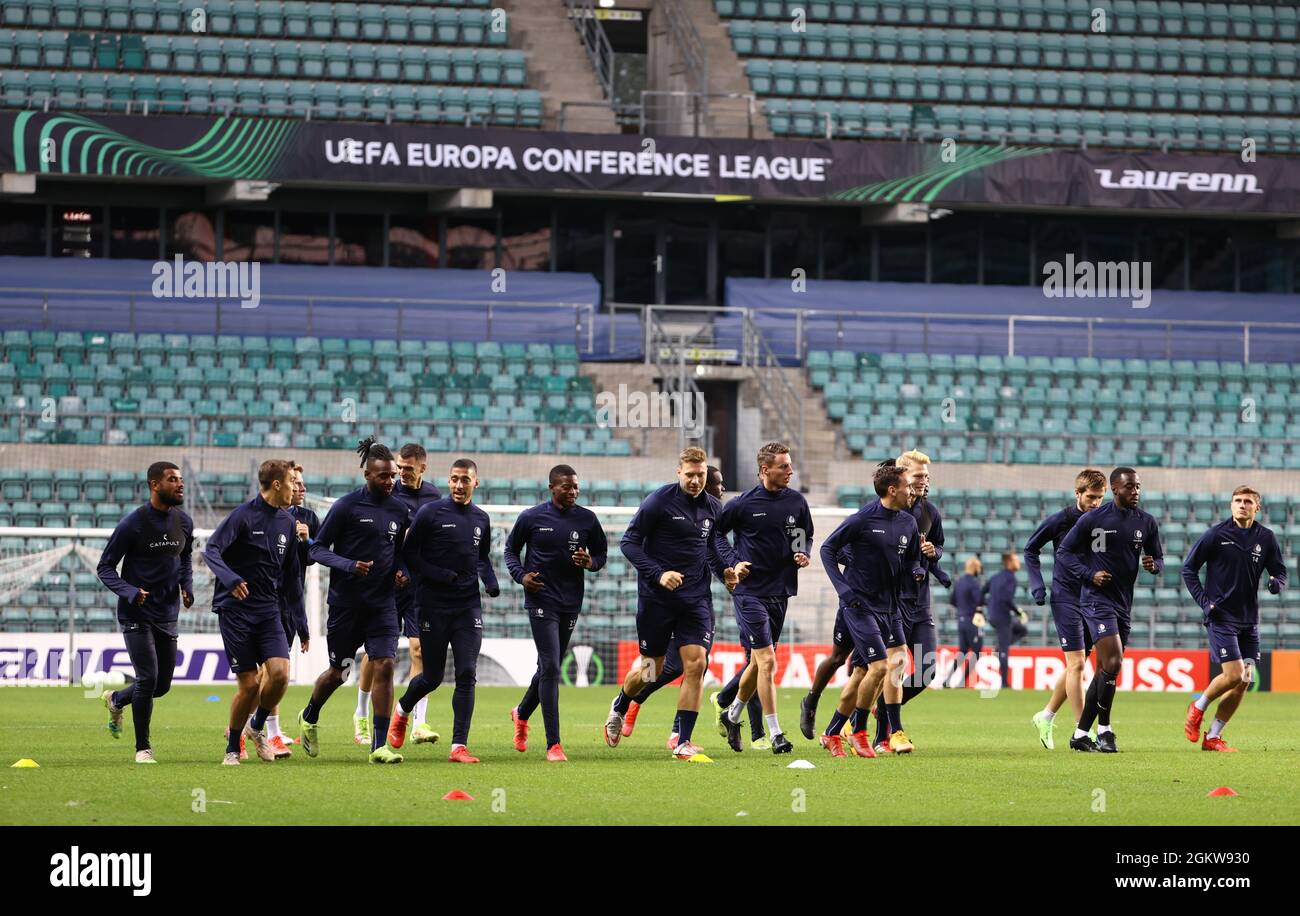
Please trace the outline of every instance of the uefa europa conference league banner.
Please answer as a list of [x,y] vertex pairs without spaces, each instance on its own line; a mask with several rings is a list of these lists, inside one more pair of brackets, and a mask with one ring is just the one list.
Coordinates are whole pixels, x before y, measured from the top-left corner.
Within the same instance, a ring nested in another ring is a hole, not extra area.
[[1236,155],[1125,153],[959,142],[954,146],[862,141],[706,139],[324,122],[272,118],[96,115],[0,111],[0,172],[221,180],[370,183],[411,186],[616,192],[664,192],[776,199],[828,199],[862,203],[971,203],[1300,214],[1300,159],[1261,154],[1251,163]]

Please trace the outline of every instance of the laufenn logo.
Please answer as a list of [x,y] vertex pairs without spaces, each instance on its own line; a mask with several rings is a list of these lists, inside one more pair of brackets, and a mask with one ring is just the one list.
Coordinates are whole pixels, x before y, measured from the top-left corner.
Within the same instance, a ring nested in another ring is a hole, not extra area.
[[1112,169],[1093,169],[1099,177],[1099,183],[1102,187],[1116,189],[1160,190],[1169,191],[1184,187],[1191,191],[1215,193],[1240,193],[1263,194],[1262,190],[1257,187],[1256,176],[1245,173],[1219,173],[1145,170],[1124,170],[1118,182],[1112,180]]
[[243,309],[257,308],[260,303],[260,262],[207,262],[187,261],[178,253],[172,261],[156,261],[152,269],[153,278],[152,293],[155,298],[215,299],[222,300],[238,299]]
[[49,862],[53,866],[50,876],[50,882],[53,887],[132,887],[134,897],[149,896],[151,889],[151,853],[81,853],[78,846],[73,845],[69,853],[55,853]]

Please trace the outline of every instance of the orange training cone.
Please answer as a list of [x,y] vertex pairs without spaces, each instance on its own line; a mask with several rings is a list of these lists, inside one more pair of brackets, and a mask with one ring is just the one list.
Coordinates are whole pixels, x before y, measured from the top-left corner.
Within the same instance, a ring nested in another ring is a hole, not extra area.
[[1211,790],[1207,795],[1207,797],[1235,797],[1239,795],[1236,791],[1229,787],[1223,786]]
[[473,796],[461,790],[453,790],[444,795],[442,800],[447,801],[470,801],[474,800]]

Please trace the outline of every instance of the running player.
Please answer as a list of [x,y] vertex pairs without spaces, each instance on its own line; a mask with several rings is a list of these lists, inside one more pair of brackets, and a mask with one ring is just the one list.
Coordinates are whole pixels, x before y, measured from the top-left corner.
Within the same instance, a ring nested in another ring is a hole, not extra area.
[[[881,697],[876,704],[876,749],[889,751],[890,722],[895,718],[901,724],[901,707],[928,687],[934,678],[937,665],[937,631],[931,608],[930,576],[934,576],[944,587],[951,588],[952,582],[940,565],[945,541],[940,510],[928,499],[930,480],[930,456],[912,449],[895,459],[895,465],[903,470],[911,501],[907,510],[917,522],[921,550],[928,574],[920,582],[905,576],[901,581],[901,615],[905,644],[911,653],[914,673],[909,683],[894,684],[892,679],[885,682]],[[891,715],[889,706],[897,707]]]
[[[1054,567],[1051,589],[1051,611],[1066,664],[1044,709],[1034,715],[1031,720],[1044,747],[1054,749],[1055,714],[1068,697],[1076,722],[1082,714],[1083,702],[1082,678],[1084,665],[1091,643],[1079,607],[1079,592],[1082,583],[1072,577],[1065,567]],[[1024,546],[1024,562],[1027,569],[1031,594],[1037,605],[1042,606],[1048,596],[1040,566],[1040,551],[1050,543],[1054,552],[1064,536],[1083,514],[1100,506],[1105,494],[1106,478],[1100,470],[1086,468],[1076,476],[1073,504],[1046,518],[1033,533]]]
[[[1164,566],[1157,521],[1139,507],[1141,484],[1135,469],[1118,466],[1109,477],[1114,500],[1081,516],[1056,549],[1056,564],[1065,564],[1070,574],[1081,581],[1080,608],[1096,650],[1097,669],[1085,697],[1083,711],[1069,745],[1072,749],[1087,752],[1118,752],[1110,718],[1125,647],[1130,629],[1132,594],[1139,567],[1156,576]],[[1087,735],[1095,718],[1098,738],[1094,741]]]
[[489,515],[471,501],[478,484],[477,466],[471,459],[461,458],[452,463],[448,481],[450,496],[424,504],[414,518],[404,557],[416,576],[416,611],[419,617],[422,654],[427,663],[423,671],[410,681],[395,710],[387,738],[391,747],[400,748],[405,741],[409,718],[419,701],[443,683],[448,646],[452,649],[455,671],[455,687],[452,700],[454,722],[449,762],[479,763],[467,748],[475,700],[476,668],[482,641],[482,615],[479,580],[491,598],[501,593],[490,559],[491,531]]
[[[1187,709],[1184,730],[1189,742],[1202,737],[1200,727],[1210,703],[1220,700],[1210,728],[1204,735],[1201,746],[1204,751],[1235,752],[1221,736],[1254,679],[1254,671],[1260,659],[1258,584],[1265,570],[1269,576],[1267,586],[1270,594],[1279,595],[1286,583],[1286,569],[1275,533],[1255,520],[1262,503],[1259,492],[1247,486],[1239,486],[1232,492],[1230,518],[1210,528],[1188,553],[1181,574],[1187,590],[1201,608],[1209,639],[1211,658],[1219,662],[1222,671]],[[1202,565],[1207,569],[1204,586],[1198,575]]]
[[[683,672],[678,641],[675,636],[669,643],[662,672],[652,683],[643,688],[630,705],[624,718],[623,737],[631,737],[641,705],[656,691],[678,679]],[[770,749],[763,729],[761,707],[758,699],[755,695],[750,701],[747,708],[751,731],[751,746],[758,750]],[[723,475],[718,467],[707,465],[705,491],[720,501],[725,490]],[[667,742],[667,747],[671,752],[679,743],[679,726],[675,716]],[[738,688],[740,670],[724,690]],[[712,628],[716,631],[716,615],[713,610],[712,597],[710,592],[710,607]],[[710,699],[720,719],[720,711],[717,701],[721,694],[714,694]]]
[[339,498],[331,507],[308,551],[312,560],[330,568],[326,638],[330,664],[316,680],[310,700],[299,716],[303,749],[310,758],[320,755],[318,728],[320,710],[343,681],[345,670],[352,666],[357,650],[363,646],[375,667],[373,701],[376,714],[369,762],[389,765],[402,762],[402,756],[384,744],[393,696],[393,669],[399,630],[395,592],[409,587],[409,577],[402,559],[402,549],[410,522],[407,504],[393,498],[398,469],[390,450],[370,436],[357,445],[366,485]]
[[[224,765],[239,765],[241,737],[252,740],[260,759],[270,762],[276,757],[263,728],[272,708],[282,699],[288,682],[288,645],[281,619],[281,597],[285,561],[293,542],[295,522],[286,510],[293,502],[292,464],[279,458],[263,461],[258,470],[259,495],[234,509],[215,529],[203,551],[204,560],[215,579],[213,601],[230,669],[236,675],[238,688],[231,704]],[[258,666],[266,668],[259,685]]]
[[682,760],[701,752],[691,739],[698,714],[702,685],[713,629],[710,569],[733,588],[737,580],[735,569],[724,568],[715,537],[715,523],[721,507],[717,499],[703,491],[707,469],[705,452],[695,446],[680,452],[676,480],[649,493],[630,522],[621,541],[621,550],[638,571],[638,603],[637,626],[640,654],[613,703],[604,728],[605,743],[615,748],[622,736],[624,717],[635,695],[654,682],[662,668],[670,639],[677,636],[685,678],[679,692],[677,719],[679,742],[671,753]]
[[[302,466],[292,461],[293,501],[288,511],[295,523],[294,549],[286,554],[281,603],[281,622],[285,632],[288,647],[291,652],[295,636],[299,639],[301,653],[306,654],[309,650],[310,634],[305,605],[305,585],[306,567],[313,563],[308,554],[309,542],[319,532],[320,522],[314,511],[305,506],[306,489]],[[277,759],[290,757],[292,752],[282,734],[279,721],[279,707],[277,703],[266,723],[269,741]],[[265,677],[264,667],[259,677]]]
[[521,702],[511,711],[515,749],[521,753],[527,750],[528,719],[540,703],[544,715],[548,761],[567,761],[560,743],[559,724],[559,694],[560,666],[577,623],[584,594],[584,571],[594,572],[604,567],[607,557],[607,538],[594,512],[576,504],[579,491],[578,478],[573,468],[563,464],[552,467],[548,476],[551,499],[520,514],[505,543],[505,562],[512,578],[525,588],[525,606],[538,654],[538,667]]
[[[118,597],[118,620],[135,674],[135,682],[118,691],[106,690],[101,696],[109,714],[108,731],[115,740],[121,737],[124,708],[131,705],[136,742],[135,763],[156,764],[149,738],[154,699],[169,692],[176,662],[177,628],[180,604],[188,608],[193,604],[192,552],[193,546],[193,521],[182,509],[185,485],[178,466],[161,460],[150,465],[146,474],[150,500],[120,520],[103,550],[96,571],[101,582]],[[116,569],[124,561],[120,575]]]
[[[773,441],[760,448],[757,455],[760,484],[730,501],[719,515],[715,529],[720,554],[725,554],[739,581],[733,590],[735,611],[742,638],[750,656],[736,693],[722,717],[728,743],[733,751],[741,752],[740,717],[750,699],[758,694],[774,754],[789,753],[794,747],[782,732],[776,710],[775,647],[783,627],[789,597],[797,593],[798,570],[808,566],[813,533],[811,513],[804,495],[788,487],[794,470],[787,445]],[[724,541],[727,532],[735,531],[734,549]]]
[[[407,505],[412,519],[422,504],[441,498],[440,490],[431,482],[423,480],[423,476],[427,469],[427,453],[423,447],[415,443],[408,443],[401,448],[396,461],[400,478],[393,495]],[[409,587],[396,592],[397,607],[402,626],[402,635],[408,639],[410,662],[410,675],[413,679],[423,670],[418,621],[414,606],[414,588]],[[370,692],[373,681],[373,669],[368,656],[363,655],[358,677],[358,697],[357,710],[354,716],[354,741],[362,746],[371,744],[371,731],[369,713]],[[413,713],[412,743],[434,743],[441,737],[426,722],[427,698],[420,701]]]
[[[843,697],[825,732],[822,744],[835,756],[845,756],[840,733],[846,720],[851,722],[850,744],[857,757],[876,757],[866,728],[869,714],[888,676],[899,679],[906,660],[900,610],[902,579],[910,574],[917,582],[928,574],[915,520],[906,510],[912,501],[902,468],[882,465],[873,475],[873,486],[879,498],[845,520],[821,546],[821,561],[845,607],[844,621],[853,634],[855,669],[849,683],[855,687],[853,697]],[[892,752],[905,753],[911,750],[892,707],[889,714],[892,733],[889,740]],[[849,563],[842,572],[836,563],[844,546],[850,546]]]

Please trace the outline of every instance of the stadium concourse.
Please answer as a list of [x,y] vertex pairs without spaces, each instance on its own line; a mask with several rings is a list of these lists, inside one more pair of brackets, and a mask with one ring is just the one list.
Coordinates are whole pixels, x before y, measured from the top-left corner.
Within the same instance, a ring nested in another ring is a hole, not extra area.
[[[482,684],[528,684],[537,660],[522,590],[505,577],[503,540],[524,509],[547,500],[550,469],[567,464],[614,542],[649,492],[672,481],[683,448],[702,446],[732,497],[753,487],[762,444],[787,443],[820,541],[874,496],[876,463],[916,449],[932,458],[930,501],[943,512],[943,571],[956,580],[972,556],[990,577],[1048,516],[1070,504],[1081,469],[1136,468],[1168,558],[1162,570],[1137,579],[1123,688],[1192,692],[1218,669],[1177,561],[1227,512],[1235,487],[1254,486],[1289,570],[1300,550],[1300,105],[1295,4],[1030,0],[538,0],[336,3],[210,0],[189,11],[159,0],[6,0],[0,25],[0,605],[0,681],[46,684],[111,667],[125,671],[116,601],[94,573],[110,529],[148,497],[144,470],[158,460],[178,466],[201,549],[215,525],[254,497],[263,460],[293,458],[304,467],[308,506],[319,515],[363,482],[354,450],[361,439],[428,450],[426,480],[443,489],[456,458],[476,461],[502,595],[484,599]],[[560,662],[565,684],[620,684],[638,654],[636,566],[614,549],[592,575],[574,647]],[[839,596],[813,550],[780,643],[778,686],[803,689],[830,648]],[[181,608],[179,684],[229,680],[210,573],[198,550],[192,606]],[[1294,589],[1260,600],[1261,690],[1300,691],[1300,602]],[[1022,573],[1017,599],[1029,620],[1007,687],[1049,688],[1061,663],[1049,608],[1035,606]],[[745,661],[730,594],[713,581],[717,639],[707,678],[724,683]],[[952,592],[936,584],[932,601],[946,670],[960,632]],[[312,635],[325,629],[327,572],[309,567],[305,602]],[[303,684],[324,669],[324,639],[291,672]],[[999,683],[992,655],[971,684]]]

